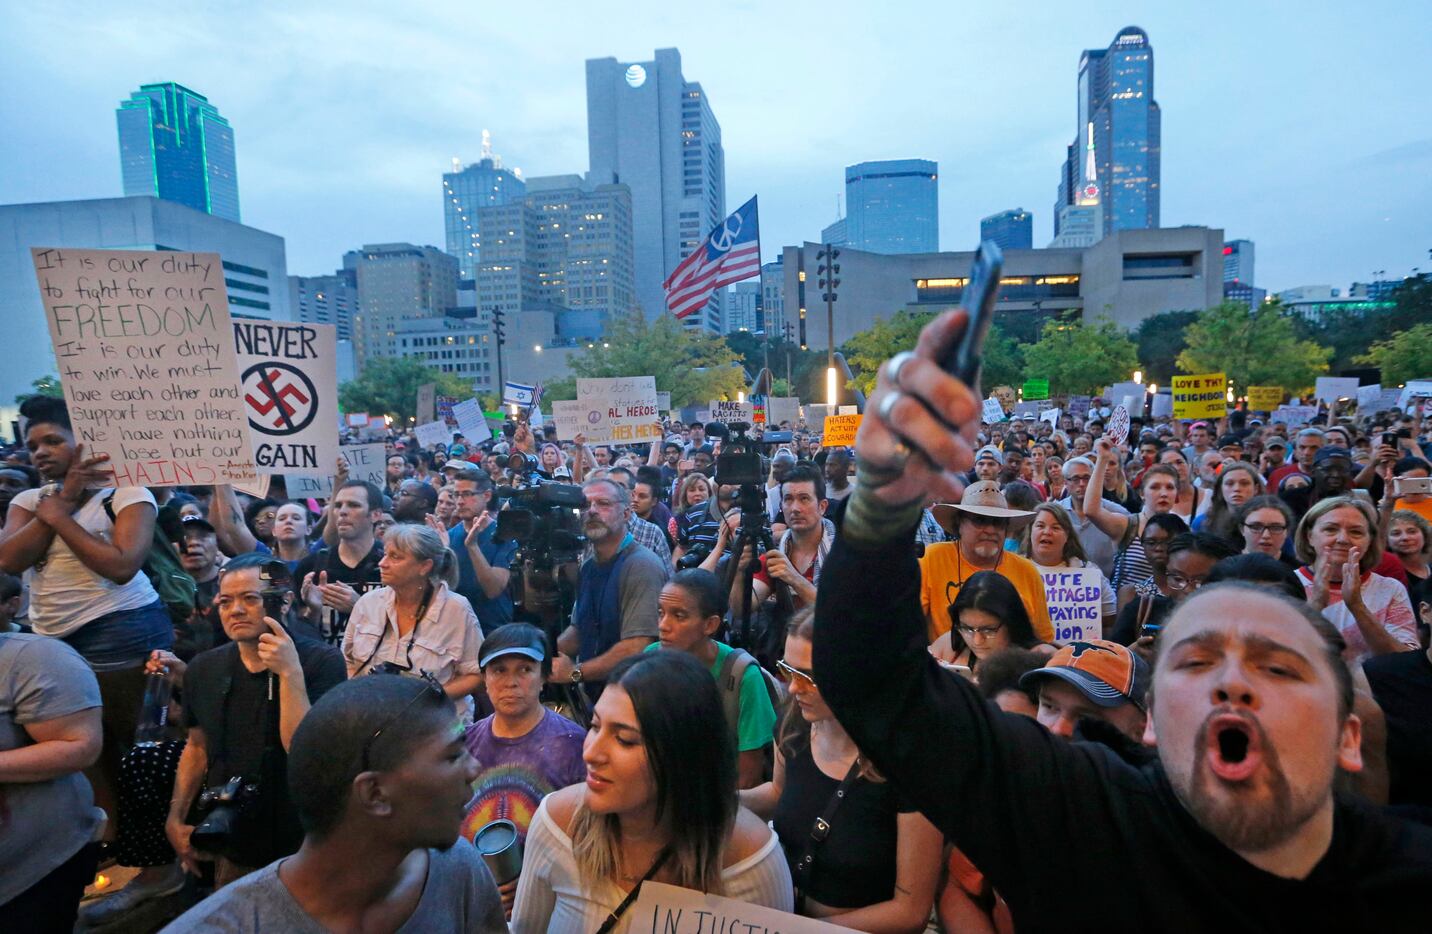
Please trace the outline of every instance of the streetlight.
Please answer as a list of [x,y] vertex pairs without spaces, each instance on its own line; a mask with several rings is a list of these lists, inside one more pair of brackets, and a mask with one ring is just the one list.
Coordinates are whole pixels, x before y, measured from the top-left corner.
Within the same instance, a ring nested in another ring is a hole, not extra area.
[[837,405],[837,385],[836,368],[832,365],[827,368],[826,374],[827,406],[832,409],[835,409]]
[[738,390],[738,403],[745,403],[745,392],[742,390]]
[[840,265],[836,261],[840,255],[840,250],[828,243],[817,252],[818,265],[817,270],[819,287],[822,291],[822,297],[827,306],[828,347],[827,376],[828,404],[834,406],[836,402],[835,377],[833,307],[838,298],[837,289],[841,280],[837,277],[840,271]]
[[1132,379],[1134,383],[1138,384],[1142,384],[1143,380],[1143,372],[1140,370],[1134,370]]

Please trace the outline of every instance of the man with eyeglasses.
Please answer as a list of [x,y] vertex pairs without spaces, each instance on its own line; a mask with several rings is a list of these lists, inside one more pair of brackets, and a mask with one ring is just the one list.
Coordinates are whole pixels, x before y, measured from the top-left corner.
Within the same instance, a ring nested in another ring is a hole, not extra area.
[[552,676],[557,683],[591,684],[593,700],[599,694],[609,671],[623,658],[642,651],[658,638],[658,597],[666,579],[666,568],[651,550],[638,544],[628,529],[631,507],[630,493],[622,484],[610,479],[598,479],[582,485],[587,504],[582,516],[583,530],[595,553],[581,565],[572,622],[558,638],[559,654],[553,659]]
[[[1057,502],[1069,513],[1078,538],[1085,552],[1087,560],[1099,567],[1106,577],[1112,577],[1115,562],[1119,549],[1119,543],[1108,535],[1086,516],[1083,507],[1086,490],[1094,469],[1094,462],[1086,456],[1072,457],[1061,468],[1069,494]],[[1106,495],[1101,507],[1110,513],[1127,517],[1129,512]]]
[[922,607],[926,615],[929,641],[934,644],[947,637],[952,625],[949,609],[965,580],[978,571],[993,570],[1008,579],[1019,593],[1035,632],[1041,641],[1053,642],[1053,630],[1047,606],[1043,577],[1033,562],[1004,548],[1005,539],[1010,533],[1032,522],[1034,512],[1010,509],[996,482],[982,480],[969,485],[959,503],[938,503],[931,508],[932,515],[954,540],[928,545],[920,559]]
[[484,470],[469,467],[451,472],[453,493],[456,503],[455,517],[457,524],[445,531],[438,523],[430,522],[430,526],[448,538],[448,542],[457,558],[459,577],[455,591],[467,599],[476,615],[484,637],[514,619],[514,603],[508,591],[511,563],[518,547],[516,540],[497,541],[496,536],[496,517],[490,506],[495,493],[494,483]]
[[507,931],[500,896],[480,855],[458,832],[478,769],[467,752],[450,703],[434,682],[381,674],[362,677],[340,686],[315,705],[293,737],[289,766],[296,812],[304,829],[301,849],[209,897],[165,929],[181,933],[221,930],[242,934],[329,931],[460,931],[487,934]]
[[1201,587],[1218,561],[1237,554],[1235,547],[1223,538],[1202,532],[1187,532],[1175,536],[1167,543],[1168,552],[1166,580],[1170,596],[1154,595],[1149,603],[1139,600],[1131,601],[1119,613],[1111,637],[1114,642],[1131,647],[1148,658],[1152,657],[1154,642],[1168,616],[1179,603],[1191,596]]
[[[222,570],[215,604],[223,630],[231,642],[196,655],[183,674],[187,742],[179,762],[165,832],[186,871],[198,875],[200,861],[216,860],[215,885],[220,886],[297,849],[303,834],[290,804],[284,766],[292,736],[313,702],[347,678],[343,658],[338,649],[308,638],[292,635],[279,619],[267,615],[265,600],[279,600],[285,617],[292,604],[291,581],[284,563],[256,553],[235,558]],[[262,819],[247,823],[223,854],[202,853],[189,840],[200,817],[191,811],[201,791],[224,785],[234,775],[257,785],[260,797],[254,811]]]

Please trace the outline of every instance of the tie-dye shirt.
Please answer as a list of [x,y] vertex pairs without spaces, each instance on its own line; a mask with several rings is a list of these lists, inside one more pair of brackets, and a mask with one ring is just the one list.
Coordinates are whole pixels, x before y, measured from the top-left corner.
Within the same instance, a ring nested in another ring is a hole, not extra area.
[[520,839],[525,840],[532,819],[542,799],[553,791],[585,780],[586,768],[581,756],[585,731],[573,721],[547,709],[543,718],[531,731],[519,738],[496,737],[492,732],[493,715],[466,728],[465,745],[481,769],[473,786],[475,798],[462,824],[461,835],[470,841],[478,830],[493,820],[504,818],[512,821],[517,827]]

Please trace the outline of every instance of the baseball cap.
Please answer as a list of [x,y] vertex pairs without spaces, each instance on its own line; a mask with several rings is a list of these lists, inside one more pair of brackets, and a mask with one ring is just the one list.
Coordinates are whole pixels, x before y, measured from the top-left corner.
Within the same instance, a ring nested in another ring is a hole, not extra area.
[[479,656],[479,664],[482,669],[496,658],[509,655],[518,655],[540,663],[547,658],[547,644],[541,630],[529,624],[521,623],[509,623],[497,628],[483,642]]
[[1351,456],[1348,450],[1340,446],[1324,446],[1318,450],[1314,456],[1313,463],[1318,464],[1335,457],[1339,457],[1350,460]]
[[1027,672],[1019,679],[1022,687],[1036,687],[1041,679],[1056,678],[1073,686],[1094,704],[1108,709],[1129,702],[1143,710],[1151,676],[1148,664],[1124,645],[1105,640],[1075,641],[1063,647],[1051,657],[1044,667]]
[[199,516],[188,515],[181,518],[181,530],[186,533],[192,530],[198,530],[203,532],[212,534],[216,532],[214,526],[205,519]]
[[1218,438],[1216,444],[1217,448],[1231,447],[1235,446],[1240,448],[1243,446],[1241,438],[1237,435],[1233,434],[1225,434]]
[[1281,436],[1273,435],[1264,440],[1264,445],[1265,449],[1270,449],[1276,447],[1286,450],[1288,446],[1287,440]]
[[482,470],[481,465],[467,460],[450,459],[444,465],[442,469],[445,472],[451,470]]
[[977,451],[975,460],[978,461],[986,458],[993,459],[1002,466],[1005,462],[1004,455],[998,448],[992,445],[986,445]]

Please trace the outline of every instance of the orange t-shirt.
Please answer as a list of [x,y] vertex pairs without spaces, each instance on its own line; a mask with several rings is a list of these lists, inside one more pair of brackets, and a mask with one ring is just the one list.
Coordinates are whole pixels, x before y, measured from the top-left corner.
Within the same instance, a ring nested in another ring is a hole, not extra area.
[[1401,499],[1397,500],[1394,506],[1395,510],[1405,510],[1413,512],[1421,516],[1428,521],[1432,523],[1432,497],[1414,503]]
[[[964,580],[981,570],[963,559],[957,542],[942,542],[926,546],[925,553],[920,559],[922,608],[926,616],[929,641],[933,642],[952,628],[949,610]],[[1032,561],[1006,550],[994,570],[1012,583],[1023,601],[1036,636],[1043,642],[1053,642],[1054,634],[1047,606],[1043,577]]]

